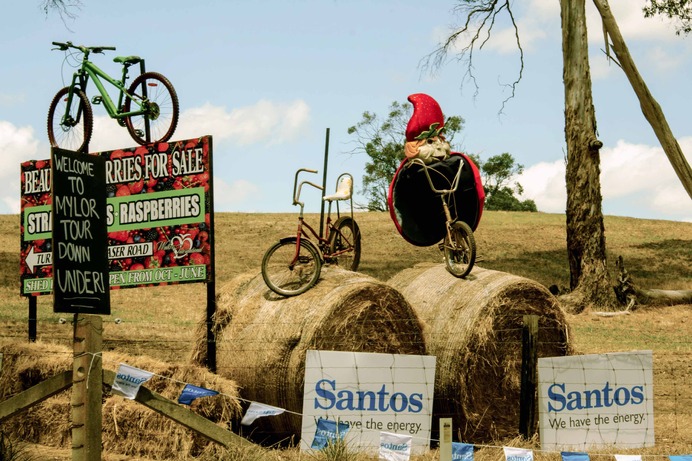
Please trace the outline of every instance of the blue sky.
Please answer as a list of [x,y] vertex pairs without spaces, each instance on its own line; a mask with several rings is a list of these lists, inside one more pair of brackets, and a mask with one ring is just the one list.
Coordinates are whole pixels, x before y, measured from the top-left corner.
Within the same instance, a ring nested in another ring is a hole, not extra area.
[[[19,162],[50,157],[45,125],[49,102],[74,70],[63,63],[64,53],[51,50],[51,41],[71,41],[78,44],[117,46],[117,51],[94,56],[94,61],[112,74],[120,72],[112,57],[138,54],[146,59],[147,69],[165,74],[176,87],[181,107],[181,119],[174,140],[209,134],[214,137],[215,211],[268,212],[298,211],[292,205],[293,174],[301,166],[320,170],[317,181],[321,181],[326,129],[330,129],[328,187],[333,189],[337,175],[346,170],[356,176],[356,191],[360,190],[366,155],[351,155],[355,138],[346,132],[366,110],[385,116],[392,101],[404,102],[409,94],[423,92],[435,97],[446,115],[460,115],[466,122],[453,147],[485,158],[508,151],[526,170],[518,180],[542,212],[565,213],[564,165],[565,153],[559,0],[525,0],[513,2],[525,53],[525,73],[515,95],[499,115],[507,84],[516,78],[519,62],[511,31],[501,22],[484,48],[476,52],[475,71],[479,84],[478,94],[464,77],[465,66],[452,59],[433,74],[421,70],[420,63],[463,17],[453,15],[454,0],[400,1],[357,0],[135,1],[104,2],[85,0],[75,19],[63,22],[55,12],[46,17],[36,0],[27,0],[4,5],[5,22],[0,32],[2,64],[0,75],[0,214],[19,212]],[[602,33],[595,8],[587,0],[594,98],[599,134],[602,141],[602,182],[604,214],[692,222],[692,201],[683,189],[644,116],[634,93],[621,70],[604,59]],[[641,74],[662,108],[677,140],[691,162],[692,126],[689,108],[692,98],[692,39],[675,36],[673,26],[659,19],[643,19],[642,0],[610,0],[611,6]],[[126,131],[108,118],[103,108],[97,105],[92,152],[133,146]],[[319,211],[319,195],[305,193],[307,211]]]

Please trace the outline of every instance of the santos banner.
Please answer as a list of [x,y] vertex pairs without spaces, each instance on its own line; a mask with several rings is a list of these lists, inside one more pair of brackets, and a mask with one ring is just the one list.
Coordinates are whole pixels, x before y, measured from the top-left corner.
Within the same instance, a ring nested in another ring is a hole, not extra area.
[[634,352],[601,354],[548,358],[538,358],[538,394],[541,448],[545,450],[583,450],[598,447],[640,448],[654,445],[653,384],[652,351],[635,351]]
[[428,449],[430,434],[436,358],[431,356],[325,351],[307,351],[305,377],[301,449],[306,450],[311,447],[316,430],[316,425],[320,418],[348,424],[349,429],[344,441],[350,449],[359,449],[377,452],[380,446],[381,431],[410,436],[412,440],[412,453],[421,453]]

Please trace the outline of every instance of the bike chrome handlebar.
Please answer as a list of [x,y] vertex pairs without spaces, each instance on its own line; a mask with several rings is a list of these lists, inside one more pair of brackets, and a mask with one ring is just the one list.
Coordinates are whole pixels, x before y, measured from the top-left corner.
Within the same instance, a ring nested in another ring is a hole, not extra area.
[[312,169],[302,168],[296,171],[294,182],[293,199],[293,205],[298,205],[302,208],[304,207],[304,203],[299,201],[301,191],[303,184],[307,184],[313,186],[319,190],[323,190],[323,187],[308,181],[302,181],[299,185],[298,180],[299,174],[302,172],[314,173],[318,173],[318,171]]
[[436,189],[428,171],[429,166],[420,159],[416,158],[409,159],[410,164],[417,164],[421,166],[425,174],[431,188],[434,193],[441,194],[450,194],[456,192],[459,182],[460,176],[464,162],[463,158],[460,157],[460,161],[459,165],[458,170],[451,184],[451,189]]

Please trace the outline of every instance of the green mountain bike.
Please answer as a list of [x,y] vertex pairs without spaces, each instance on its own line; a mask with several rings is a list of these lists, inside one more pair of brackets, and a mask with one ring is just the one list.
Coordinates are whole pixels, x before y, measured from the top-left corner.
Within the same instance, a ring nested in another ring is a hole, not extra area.
[[[49,141],[52,146],[74,151],[86,151],[93,131],[93,119],[92,104],[97,105],[103,104],[110,117],[116,120],[121,126],[126,127],[131,137],[139,144],[144,145],[166,141],[171,138],[177,126],[179,115],[178,97],[173,86],[167,78],[157,72],[145,72],[143,59],[137,56],[121,56],[114,58],[114,62],[122,64],[123,68],[121,79],[114,79],[89,60],[90,53],[102,53],[107,50],[115,50],[115,47],[100,46],[88,47],[74,45],[70,42],[52,42],[61,51],[76,50],[82,53],[81,64],[73,75],[71,84],[59,91],[53,99],[49,108],[47,124]],[[140,75],[136,77],[127,90],[126,88],[129,66],[140,64]],[[86,93],[88,80],[92,80],[99,94],[93,97],[90,103]],[[114,87],[119,92],[115,103],[105,88],[106,83]]]

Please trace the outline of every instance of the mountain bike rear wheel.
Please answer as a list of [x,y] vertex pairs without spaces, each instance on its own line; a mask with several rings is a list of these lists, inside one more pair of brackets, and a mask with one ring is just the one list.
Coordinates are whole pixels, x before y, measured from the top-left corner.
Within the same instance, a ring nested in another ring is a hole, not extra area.
[[74,87],[68,114],[67,105],[70,91],[70,87],[65,87],[56,94],[50,105],[47,121],[48,138],[51,146],[81,153],[87,149],[93,130],[93,115],[90,103],[85,93],[80,89]]
[[[296,237],[289,237],[281,240],[270,248],[264,255],[261,266],[261,271],[264,281],[271,290],[278,294],[289,297],[298,295],[303,293],[316,284],[319,278],[322,264],[317,248],[309,240],[301,239],[298,247]],[[296,262],[292,265],[297,249],[299,253]]]
[[457,221],[451,224],[449,235],[445,239],[443,244],[446,269],[453,275],[457,277],[462,278],[470,273],[475,262],[476,256],[476,244],[472,229],[463,221]]
[[[359,228],[355,220],[350,217],[345,216],[338,219],[330,231],[329,242],[330,262],[336,263],[341,268],[352,271],[357,271],[359,264],[361,253],[361,236]],[[333,256],[335,254],[343,251],[343,253]]]
[[144,114],[125,118],[125,124],[130,135],[136,142],[142,145],[164,142],[170,139],[174,133],[179,119],[179,104],[177,94],[173,86],[167,78],[157,72],[145,72],[135,79],[129,89],[129,94],[135,96],[135,103],[130,96],[125,97],[124,112],[129,112],[138,109],[140,102],[143,106]]

